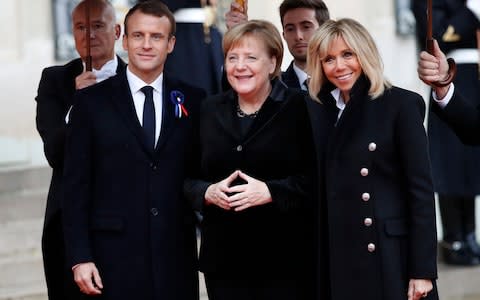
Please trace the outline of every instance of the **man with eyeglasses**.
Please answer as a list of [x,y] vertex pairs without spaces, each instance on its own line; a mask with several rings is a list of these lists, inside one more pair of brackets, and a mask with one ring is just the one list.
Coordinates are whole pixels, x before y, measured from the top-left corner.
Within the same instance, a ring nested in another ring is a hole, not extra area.
[[[66,263],[62,223],[63,213],[61,206],[64,191],[63,172],[65,135],[69,111],[73,104],[73,97],[76,90],[82,89],[104,80],[124,70],[126,64],[114,53],[114,45],[120,34],[120,25],[116,24],[114,7],[106,0],[84,0],[75,7],[72,13],[72,28],[76,49],[80,57],[71,61],[64,65],[49,67],[43,70],[36,99],[37,103],[37,114],[36,118],[37,128],[43,141],[45,155],[53,171],[47,202],[42,239],[42,249],[45,275],[49,300],[62,300],[79,299],[81,294],[73,280],[71,268]],[[93,71],[86,71],[85,64],[87,53],[87,46],[86,29],[90,25],[90,42]],[[88,1],[90,16],[90,24],[86,24],[86,1]]]

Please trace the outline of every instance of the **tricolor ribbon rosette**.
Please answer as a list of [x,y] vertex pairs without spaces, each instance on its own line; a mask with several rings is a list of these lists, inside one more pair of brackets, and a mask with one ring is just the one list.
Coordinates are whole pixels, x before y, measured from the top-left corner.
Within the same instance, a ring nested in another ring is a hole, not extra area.
[[183,115],[188,116],[188,112],[183,104],[185,100],[185,97],[183,93],[179,91],[175,90],[173,90],[170,94],[170,98],[175,107],[175,116],[180,119]]

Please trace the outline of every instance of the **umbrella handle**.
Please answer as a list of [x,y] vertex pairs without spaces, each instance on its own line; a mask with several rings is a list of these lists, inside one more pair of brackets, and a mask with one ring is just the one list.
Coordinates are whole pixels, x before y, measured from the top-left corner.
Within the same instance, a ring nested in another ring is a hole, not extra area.
[[86,56],[85,61],[86,71],[92,71],[92,58],[91,54],[90,35],[91,35],[90,28],[90,15],[89,2],[90,1],[86,0],[85,3],[86,31],[85,30],[86,46]]

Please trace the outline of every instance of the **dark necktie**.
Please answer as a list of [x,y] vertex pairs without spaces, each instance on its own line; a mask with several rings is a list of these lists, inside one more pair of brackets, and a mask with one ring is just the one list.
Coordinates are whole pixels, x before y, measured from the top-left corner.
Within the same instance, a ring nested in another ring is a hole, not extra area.
[[303,81],[301,89],[307,91],[308,91],[308,79],[307,79]]
[[145,95],[145,99],[143,113],[143,127],[146,137],[147,145],[153,150],[155,147],[155,109],[153,99],[153,87],[149,86],[144,86],[141,90]]

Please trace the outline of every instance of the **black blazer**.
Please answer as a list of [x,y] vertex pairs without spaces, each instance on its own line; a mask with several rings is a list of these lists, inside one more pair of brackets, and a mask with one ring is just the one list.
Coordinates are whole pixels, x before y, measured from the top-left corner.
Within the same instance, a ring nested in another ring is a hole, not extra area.
[[272,91],[260,110],[247,134],[243,137],[239,130],[239,120],[236,114],[237,96],[235,92],[229,91],[221,95],[209,97],[202,105],[200,125],[200,154],[199,161],[200,169],[195,180],[188,181],[185,190],[190,200],[199,204],[203,203],[205,191],[210,184],[220,181],[238,169],[266,183],[272,196],[273,202],[266,205],[250,208],[242,212],[226,211],[212,205],[203,207],[202,238],[200,253],[200,268],[205,273],[214,272],[223,276],[266,276],[277,278],[298,278],[304,276],[312,277],[308,270],[313,267],[312,200],[311,190],[315,161],[311,129],[305,104],[304,94],[289,89],[280,81],[274,81]]
[[[183,198],[182,188],[187,169],[194,132],[200,101],[205,95],[203,91],[176,80],[165,73],[163,84],[163,107],[162,128],[155,151],[148,149],[142,128],[136,114],[125,72],[101,83],[78,92],[71,112],[67,140],[65,168],[64,228],[67,252],[71,266],[84,262],[94,262],[98,268],[103,280],[104,287],[102,299],[198,299],[198,284],[196,258],[195,218],[193,211]],[[175,107],[170,98],[171,92],[176,90],[182,92],[186,98],[184,104],[188,114],[179,119],[174,115]]]
[[[60,210],[60,205],[63,194],[63,184],[62,179],[64,158],[65,136],[66,127],[65,118],[69,109],[73,105],[73,101],[75,90],[75,78],[82,73],[83,69],[82,60],[79,58],[71,61],[65,65],[49,67],[44,69],[41,77],[36,98],[37,106],[36,121],[37,129],[43,141],[45,157],[53,170],[51,183],[48,195],[46,213],[44,218],[47,226],[52,216]],[[118,60],[117,73],[123,72],[126,65],[120,57],[117,57]]]
[[[65,116],[72,105],[75,91],[75,79],[83,70],[82,60],[78,58],[62,66],[47,67],[43,70],[38,89],[38,93],[35,99],[37,103],[36,125],[43,142],[45,156],[52,169],[52,175],[47,200],[42,238],[42,250],[45,275],[48,291],[49,299],[74,299],[78,298],[79,291],[72,278],[70,269],[65,266],[65,257],[64,244],[61,221],[61,200],[63,196],[63,179],[64,153],[66,129]],[[117,73],[123,72],[126,64],[117,56],[118,62]]]
[[[330,276],[332,299],[343,300],[358,298],[360,294],[362,299],[395,300],[406,299],[409,278],[429,278],[434,280],[437,276],[436,259],[436,235],[434,197],[425,130],[423,126],[425,104],[420,95],[396,87],[386,90],[382,96],[373,100],[368,96],[369,82],[362,76],[352,88],[351,98],[336,125],[329,141],[326,160],[326,196],[328,211],[328,243],[330,251]],[[321,91],[320,98],[328,105],[334,105],[334,100],[330,93],[331,89],[326,88]],[[437,293],[433,290],[426,299],[438,299]]]
[[474,107],[471,103],[466,101],[463,96],[455,91],[453,97],[445,108],[443,109],[437,105],[433,105],[433,111],[454,130],[454,131],[463,143],[471,145],[480,145],[480,107]]
[[293,64],[294,62],[292,61],[286,71],[282,72],[281,79],[288,87],[297,89],[301,89],[301,87],[297,76],[294,69],[293,68]]

